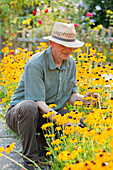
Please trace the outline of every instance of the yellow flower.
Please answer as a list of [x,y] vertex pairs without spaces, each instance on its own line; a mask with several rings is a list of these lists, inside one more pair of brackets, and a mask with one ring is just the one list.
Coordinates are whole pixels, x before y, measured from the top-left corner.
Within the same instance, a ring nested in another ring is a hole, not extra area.
[[26,24],[26,20],[23,20],[22,24],[25,25]]
[[89,17],[86,17],[85,20],[86,21],[90,20]]
[[0,157],[1,156],[3,155],[1,154],[4,150],[4,147],[0,147]]
[[55,104],[50,104],[48,107],[50,108],[57,107],[57,105]]
[[53,141],[52,140],[51,145],[57,145],[63,142],[59,140],[61,139],[57,139]]
[[84,60],[84,56],[80,54],[80,55],[77,56],[78,60],[80,61]]
[[101,24],[97,26],[99,29],[102,29],[103,27]]
[[2,98],[1,104],[5,103],[6,99],[7,98]]
[[10,153],[10,151],[13,151],[13,148],[16,148],[14,144],[16,143],[11,143],[13,144],[8,145],[5,150],[6,153]]
[[43,135],[45,136],[46,139],[48,136],[48,134]]
[[60,154],[59,152],[58,159],[58,160],[63,161],[69,160],[69,157],[70,155],[68,150],[64,151],[63,150]]
[[41,49],[43,47],[41,46],[37,46],[37,49]]
[[56,151],[63,149],[62,148],[62,146],[57,146],[53,149]]
[[41,130],[45,130],[49,127],[54,126],[54,124],[52,122],[50,123],[43,124],[41,128],[43,129]]
[[13,54],[14,54],[15,51],[14,50],[10,50],[10,53]]
[[41,47],[42,46],[45,46],[47,44],[44,42],[40,42]]
[[[12,46],[12,42],[10,42],[9,41],[8,46]],[[9,39],[12,40],[12,38]]]
[[74,133],[76,129],[76,127],[72,126],[66,126],[64,130],[64,132],[66,135],[73,134],[74,134]]
[[87,47],[91,47],[91,44],[87,43],[85,43],[86,48]]
[[29,25],[30,25],[30,23],[31,19],[29,19],[25,22]]
[[49,134],[48,137],[55,137],[55,134]]
[[68,123],[68,120],[66,115],[62,116],[60,115],[56,115],[55,117],[54,115],[54,120],[56,117],[57,121],[56,124],[59,125],[65,125],[63,124]]
[[51,115],[55,115],[56,114],[52,111],[49,112],[45,114],[44,113],[42,117],[44,118],[47,118],[51,116]]
[[102,151],[104,152],[101,151],[99,152],[95,155],[95,161],[101,163],[110,161],[111,158],[112,160],[111,155],[111,154],[107,152]]
[[111,14],[112,11],[110,10],[105,11],[108,13],[106,14]]
[[55,131],[60,131],[62,129],[59,125],[59,127],[57,127],[56,126]]
[[65,135],[60,137],[62,138],[60,139],[64,139],[68,136]]
[[113,60],[113,56],[111,56],[110,59]]
[[74,138],[70,140],[70,143],[76,143],[78,140]]
[[50,155],[54,152],[52,150],[48,152],[47,151],[46,156],[49,155]]
[[35,50],[36,53],[40,52],[40,50]]
[[92,48],[90,48],[90,55],[92,55],[96,53],[96,49]]
[[70,157],[72,160],[76,158],[78,153],[77,150],[73,150],[70,155]]
[[74,102],[74,106],[82,106],[83,104],[83,102],[79,100],[77,100]]
[[9,48],[8,47],[4,47],[1,51],[7,54],[8,52],[9,54]]
[[74,49],[73,52],[74,54],[76,52],[80,52],[81,48],[76,48],[78,49]]

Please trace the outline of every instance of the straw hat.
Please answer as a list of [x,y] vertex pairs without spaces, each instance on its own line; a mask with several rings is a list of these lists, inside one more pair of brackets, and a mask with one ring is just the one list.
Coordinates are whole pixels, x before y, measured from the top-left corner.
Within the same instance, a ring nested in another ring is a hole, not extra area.
[[62,45],[68,47],[75,48],[82,47],[84,44],[85,43],[76,39],[76,33],[75,29],[74,24],[70,24],[58,22],[56,22],[53,28],[53,30],[51,36],[47,36],[42,38],[47,39]]

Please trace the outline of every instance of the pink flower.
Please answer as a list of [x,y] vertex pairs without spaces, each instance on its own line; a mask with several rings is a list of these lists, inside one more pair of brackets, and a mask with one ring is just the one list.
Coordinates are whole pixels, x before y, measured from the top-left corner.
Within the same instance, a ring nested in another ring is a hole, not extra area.
[[48,13],[48,9],[45,9],[45,13]]
[[44,23],[40,20],[38,21],[41,26],[42,24]]
[[12,33],[11,36],[15,36],[15,33]]
[[15,53],[14,50],[10,50],[10,53],[13,54]]
[[78,27],[80,25],[78,24],[74,24],[75,27]]
[[93,14],[89,12],[88,13],[87,11],[86,16],[93,17]]
[[14,54],[14,52],[11,52],[11,54]]
[[33,13],[34,17],[36,15],[37,11],[38,10],[34,10]]

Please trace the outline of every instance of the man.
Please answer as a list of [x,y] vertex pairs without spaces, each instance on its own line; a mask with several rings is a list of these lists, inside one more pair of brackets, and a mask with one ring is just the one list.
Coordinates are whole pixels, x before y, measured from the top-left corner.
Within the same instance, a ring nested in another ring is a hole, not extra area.
[[[63,113],[67,111],[62,110],[66,103],[67,102],[73,105],[76,100],[83,100],[83,96],[77,93],[76,74],[76,65],[74,59],[70,55],[74,48],[82,47],[84,43],[76,39],[75,32],[74,24],[67,24],[59,22],[56,22],[53,29],[51,36],[46,37],[44,38],[49,40],[50,47],[45,50],[44,52],[40,52],[33,55],[26,65],[22,76],[20,80],[17,88],[13,95],[10,104],[12,105],[8,109],[6,115],[6,121],[8,125],[13,131],[18,132],[22,143],[23,155],[36,162],[38,161],[39,151],[39,144],[36,137],[36,133],[44,122],[46,120],[42,116],[43,114],[53,110],[56,116],[57,113]],[[50,104],[55,104],[58,106],[52,109],[47,106]],[[26,167],[27,160],[24,157],[25,165]],[[87,105],[87,100],[83,102]],[[48,118],[51,120],[51,116]]]

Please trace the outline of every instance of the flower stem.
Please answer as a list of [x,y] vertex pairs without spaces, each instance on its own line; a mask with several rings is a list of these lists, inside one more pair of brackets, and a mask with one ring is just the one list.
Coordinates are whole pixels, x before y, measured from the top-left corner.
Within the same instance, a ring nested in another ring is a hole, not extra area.
[[93,157],[93,162],[94,160],[94,148],[93,139],[92,141],[92,145]]
[[41,170],[41,168],[33,161],[24,155],[15,150],[12,151],[14,151],[20,155],[25,158],[31,162],[37,167],[38,167],[39,170]]
[[23,166],[21,165],[23,164],[20,164],[11,158],[3,154],[1,155],[3,156],[10,160],[19,166],[23,168],[25,169],[23,170],[28,170]]

